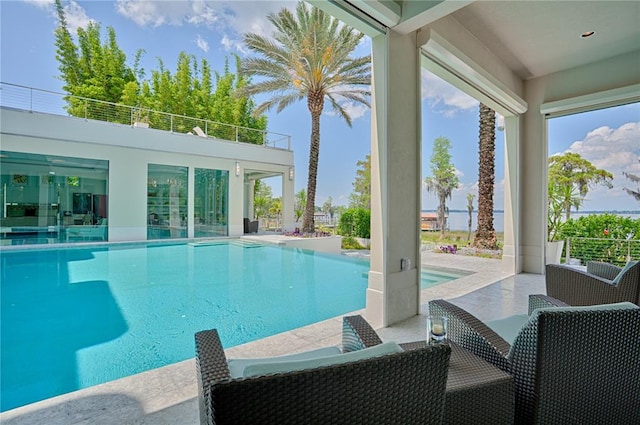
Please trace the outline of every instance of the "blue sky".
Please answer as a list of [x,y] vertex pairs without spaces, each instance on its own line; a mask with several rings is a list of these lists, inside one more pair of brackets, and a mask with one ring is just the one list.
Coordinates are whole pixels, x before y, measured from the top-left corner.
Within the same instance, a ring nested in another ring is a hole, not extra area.
[[[161,58],[167,68],[173,72],[180,51],[206,59],[216,69],[221,70],[225,57],[235,52],[244,58],[249,53],[241,41],[243,32],[254,32],[269,36],[272,29],[265,16],[284,7],[295,8],[294,1],[155,1],[143,0],[93,1],[63,1],[70,29],[84,26],[91,20],[99,22],[104,31],[108,25],[115,29],[119,46],[126,54],[130,65],[138,48],[144,48],[143,66],[148,72],[157,68],[157,58]],[[597,188],[590,192],[582,209],[607,211],[640,209],[638,203],[622,191],[622,187],[630,187],[631,182],[622,176],[623,170],[640,176],[640,104],[626,106],[550,120],[549,125],[549,154],[570,150],[579,153],[598,167],[614,173],[614,189]],[[62,83],[58,78],[53,32],[57,24],[52,1],[34,0],[0,0],[1,39],[0,78],[2,82],[61,92]],[[429,160],[434,139],[442,135],[452,141],[452,157],[462,183],[448,204],[451,209],[466,209],[466,193],[476,193],[477,169],[478,103],[438,78],[424,71],[423,76],[423,176],[430,175]],[[354,181],[357,161],[363,160],[370,151],[370,111],[354,105],[346,105],[354,117],[352,129],[326,108],[321,121],[321,142],[316,205],[321,205],[330,195],[335,205],[346,205]],[[310,119],[305,103],[299,103],[278,114],[274,111],[268,113],[270,131],[291,135],[296,167],[296,191],[306,188]],[[503,199],[503,134],[497,132],[495,208],[501,210]],[[423,192],[423,209],[434,209],[438,201],[434,196]],[[370,44],[367,39],[356,51],[357,56],[369,54]]]

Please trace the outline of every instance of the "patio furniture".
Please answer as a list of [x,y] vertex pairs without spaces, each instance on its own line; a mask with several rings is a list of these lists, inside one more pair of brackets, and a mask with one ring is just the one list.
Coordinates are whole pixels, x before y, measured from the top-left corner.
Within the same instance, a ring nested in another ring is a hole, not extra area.
[[624,267],[619,267],[608,263],[591,261],[587,263],[586,272],[569,266],[548,264],[546,268],[546,285],[547,295],[574,306],[605,304],[627,301],[640,305],[640,262],[630,262]]
[[258,221],[252,221],[248,218],[244,218],[244,233],[246,234],[253,233],[257,233],[258,231]]
[[[494,366],[453,342],[449,341],[451,352],[446,388],[444,425],[513,425],[515,405],[514,381],[512,376]],[[426,340],[401,344],[402,349],[409,350],[423,347],[427,345]]]
[[429,301],[429,313],[449,317],[448,338],[473,353],[514,376],[516,396],[515,424],[640,424],[640,307],[628,302],[597,306],[571,307],[560,301],[544,295],[531,295],[529,299],[529,315],[512,316],[501,320],[484,323],[463,309],[443,300]]
[[[296,369],[296,362],[320,363],[324,365],[299,370],[233,378],[216,329],[196,333],[195,337],[200,416],[201,424],[252,424],[363,424],[380,425],[441,424],[443,416],[448,365],[451,349],[448,345],[430,346],[408,351],[399,348],[395,353],[341,363],[326,364],[336,360],[319,357],[305,358],[305,353],[301,354],[302,360],[288,357],[289,367]],[[361,316],[352,316],[343,318],[342,348],[343,354],[334,354],[333,357],[356,355],[383,345],[377,334]],[[257,363],[257,367],[270,367],[263,364]],[[250,365],[244,368],[245,374]]]

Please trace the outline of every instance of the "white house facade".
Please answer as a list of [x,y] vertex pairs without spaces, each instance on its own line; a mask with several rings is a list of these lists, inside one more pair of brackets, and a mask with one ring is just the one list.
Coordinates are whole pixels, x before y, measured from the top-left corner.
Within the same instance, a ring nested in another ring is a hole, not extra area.
[[294,226],[294,195],[293,151],[287,146],[280,148],[223,140],[203,135],[173,132],[135,125],[126,125],[44,113],[6,106],[4,99],[0,114],[0,176],[1,196],[0,238],[3,244],[67,243],[86,241],[140,241],[156,239],[193,238],[242,235],[247,229],[246,222],[253,222],[253,187],[256,179],[281,176],[283,228],[291,231]]

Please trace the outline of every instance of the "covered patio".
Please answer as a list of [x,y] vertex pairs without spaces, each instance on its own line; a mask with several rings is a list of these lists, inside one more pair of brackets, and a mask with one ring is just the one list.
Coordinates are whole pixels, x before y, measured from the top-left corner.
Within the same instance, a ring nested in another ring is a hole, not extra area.
[[[640,101],[640,2],[538,2],[446,1],[318,0],[311,2],[372,37],[373,53],[372,167],[372,247],[366,310],[361,312],[385,340],[412,341],[426,338],[424,319],[429,299],[446,298],[485,321],[527,311],[527,295],[544,292],[544,277],[547,213],[546,208],[547,118]],[[505,192],[505,240],[503,260],[462,259],[458,256],[438,255],[440,266],[444,258],[455,262],[454,268],[464,268],[465,260],[482,269],[457,288],[454,282],[428,291],[420,289],[420,265],[431,260],[420,251],[421,135],[420,108],[420,72],[424,67],[505,116],[506,173]],[[193,359],[181,363],[26,406],[0,415],[2,423],[16,425],[36,423],[61,424],[198,424],[197,384]],[[339,343],[340,317],[226,351],[229,357],[276,355]],[[596,31],[592,37],[582,38],[583,32]],[[401,264],[413,265],[402,271]]]
[[499,268],[504,276],[522,273],[543,274],[545,265],[547,210],[546,182],[548,149],[546,119],[640,101],[640,3],[619,1],[435,1],[329,0],[310,2],[371,37],[373,62],[371,163],[372,169],[371,269],[367,294],[366,319],[378,326],[388,326],[418,314],[420,310],[419,268],[401,269],[401,264],[419,265],[421,194],[421,127],[431,125],[421,121],[421,70],[426,69],[504,116],[505,164],[495,164],[505,167],[504,241],[503,260]]

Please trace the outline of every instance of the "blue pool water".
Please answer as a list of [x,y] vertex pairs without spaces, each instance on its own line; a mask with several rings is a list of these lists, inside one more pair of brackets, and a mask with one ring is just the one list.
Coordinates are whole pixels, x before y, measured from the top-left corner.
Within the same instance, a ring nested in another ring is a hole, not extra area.
[[[230,347],[357,310],[365,307],[366,273],[369,268],[368,260],[231,240],[222,242],[193,244],[129,244],[1,252],[1,362],[1,411],[194,357],[193,334],[199,330],[217,328],[225,347]],[[435,276],[423,273],[423,285]],[[457,278],[450,274],[445,280]]]

